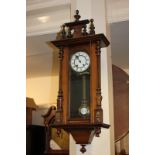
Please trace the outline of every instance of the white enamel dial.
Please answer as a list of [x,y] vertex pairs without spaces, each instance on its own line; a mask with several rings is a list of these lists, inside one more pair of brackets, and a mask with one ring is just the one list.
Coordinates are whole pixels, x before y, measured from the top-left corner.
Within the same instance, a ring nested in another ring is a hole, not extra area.
[[82,72],[86,70],[87,70],[90,65],[90,60],[89,55],[85,52],[80,52],[82,51],[78,52],[75,52],[77,53],[73,54],[70,61],[72,69],[77,72]]

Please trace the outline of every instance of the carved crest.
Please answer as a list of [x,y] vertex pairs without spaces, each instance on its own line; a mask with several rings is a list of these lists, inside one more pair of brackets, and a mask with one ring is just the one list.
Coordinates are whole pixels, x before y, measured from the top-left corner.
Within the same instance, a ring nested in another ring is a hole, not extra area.
[[[66,23],[62,26],[61,34],[61,38],[60,39],[73,38],[89,35],[94,35],[95,33],[95,27],[93,22],[95,21],[93,19],[87,20],[81,20],[81,21],[79,20],[81,16],[80,17],[79,12],[80,11],[76,10],[76,14],[74,16],[75,20],[74,22]],[[89,24],[90,23],[89,28],[90,30],[88,34],[87,30],[87,24]]]

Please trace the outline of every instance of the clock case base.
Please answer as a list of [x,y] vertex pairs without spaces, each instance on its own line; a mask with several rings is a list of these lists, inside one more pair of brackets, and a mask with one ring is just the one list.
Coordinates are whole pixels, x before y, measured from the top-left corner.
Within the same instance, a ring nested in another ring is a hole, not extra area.
[[101,124],[72,124],[66,125],[60,124],[62,125],[58,124],[52,124],[51,128],[52,127],[59,129],[61,135],[61,128],[62,128],[66,131],[70,133],[73,137],[76,143],[76,144],[80,144],[81,145],[81,149],[79,150],[83,153],[87,151],[86,150],[85,145],[87,144],[91,144],[92,141],[94,136],[99,137],[99,136],[101,132],[101,128],[105,128],[107,129],[111,126],[107,124],[102,123],[104,124]]
[[79,124],[81,125],[77,124],[52,124],[51,127],[56,128],[61,128],[59,129],[63,128],[66,131],[70,133],[71,133],[71,134],[76,142],[76,144],[91,144],[92,140],[95,134],[97,138],[98,136],[99,138],[99,133],[97,132],[99,132],[101,128],[105,128],[107,129],[111,126],[107,124],[102,123],[104,124]]

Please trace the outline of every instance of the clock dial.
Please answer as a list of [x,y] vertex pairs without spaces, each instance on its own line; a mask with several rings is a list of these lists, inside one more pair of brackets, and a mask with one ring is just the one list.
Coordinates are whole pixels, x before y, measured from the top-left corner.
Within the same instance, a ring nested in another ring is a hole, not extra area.
[[71,63],[71,67],[74,71],[78,72],[82,72],[86,70],[87,70],[90,65],[90,59],[87,53],[85,52],[76,52],[76,53],[72,55],[70,63]]

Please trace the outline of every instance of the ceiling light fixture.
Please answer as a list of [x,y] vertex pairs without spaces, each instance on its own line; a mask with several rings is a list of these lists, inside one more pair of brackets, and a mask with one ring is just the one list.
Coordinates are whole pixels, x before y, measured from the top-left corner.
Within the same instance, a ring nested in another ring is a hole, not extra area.
[[50,17],[48,16],[40,16],[42,17],[37,17],[37,18],[40,22],[45,23],[49,20]]

